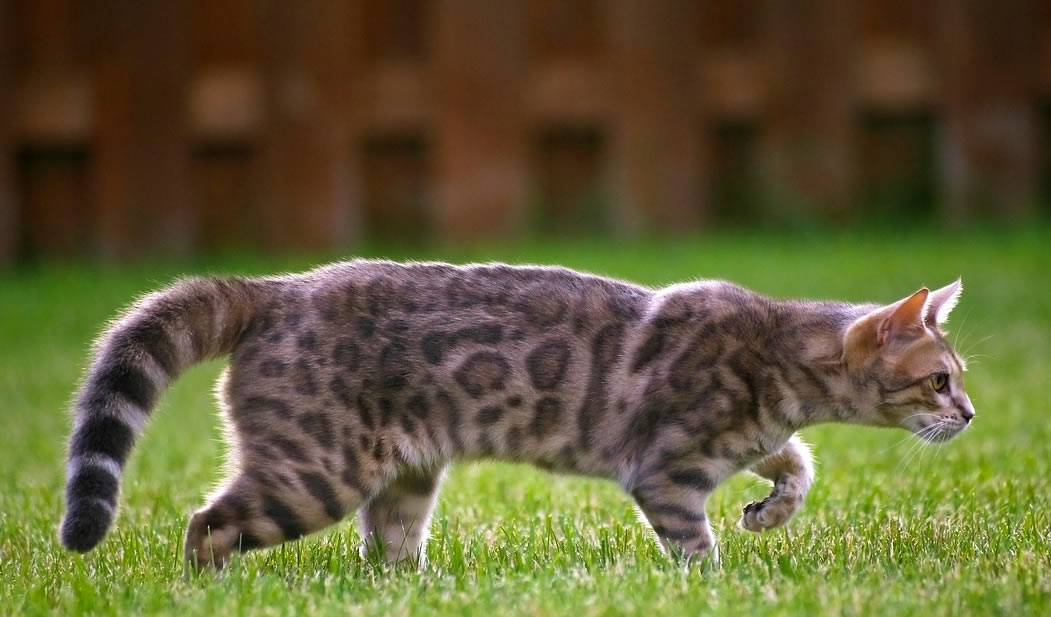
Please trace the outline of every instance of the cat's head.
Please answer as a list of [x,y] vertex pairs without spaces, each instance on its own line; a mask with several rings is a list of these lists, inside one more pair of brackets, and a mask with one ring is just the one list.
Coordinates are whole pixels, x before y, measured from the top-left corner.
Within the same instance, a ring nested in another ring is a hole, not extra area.
[[964,430],[974,417],[975,411],[964,389],[963,376],[966,366],[940,328],[957,302],[962,290],[962,281],[958,281],[932,292],[925,288],[893,304],[873,310],[855,321],[847,330],[844,343],[844,359],[852,384],[861,390],[859,398],[866,401],[856,420],[862,423],[880,426],[901,426],[929,441],[948,441]]

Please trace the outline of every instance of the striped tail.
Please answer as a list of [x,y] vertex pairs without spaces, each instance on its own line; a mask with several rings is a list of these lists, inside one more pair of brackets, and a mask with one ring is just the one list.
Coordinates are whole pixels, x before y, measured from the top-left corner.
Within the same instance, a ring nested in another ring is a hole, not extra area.
[[160,394],[184,370],[199,362],[231,353],[250,325],[259,281],[232,279],[186,279],[165,290],[145,296],[109,327],[96,343],[93,361],[75,400],[74,426],[69,444],[66,491],[66,513],[60,529],[61,542],[70,550],[87,553],[103,539],[115,516],[121,472],[136,438],[141,432]]

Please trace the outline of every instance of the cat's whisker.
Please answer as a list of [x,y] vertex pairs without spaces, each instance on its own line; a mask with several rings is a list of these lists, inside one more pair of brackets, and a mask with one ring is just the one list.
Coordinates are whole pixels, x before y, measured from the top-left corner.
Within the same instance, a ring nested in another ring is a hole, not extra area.
[[968,356],[973,349],[979,345],[992,338],[994,335],[988,335],[968,346],[960,355],[964,356]]
[[[966,323],[972,308],[968,308],[968,310],[965,314],[954,340],[953,345],[954,348],[959,349],[960,347],[960,338],[963,333],[965,329]],[[964,336],[964,343],[966,340],[967,336]]]
[[926,417],[934,417],[936,414],[929,412],[919,412],[906,417],[902,419],[899,423],[900,425],[904,425],[905,422],[911,418],[928,416]]
[[945,448],[948,442],[946,441],[941,441],[937,446],[934,458],[933,457],[931,461],[932,465],[936,462],[938,458],[944,457]]
[[893,444],[885,449],[880,451],[879,454],[885,454],[901,445],[915,436],[911,431],[906,436],[897,441]]
[[914,435],[910,434],[903,438],[897,441],[890,446],[882,450],[877,454],[883,455],[897,448],[902,444],[909,440]]
[[937,429],[937,423],[926,426],[914,435],[917,437],[916,442],[910,447],[905,456],[896,469],[896,473],[906,469],[916,456],[922,452],[925,446],[929,443],[928,439]]
[[931,416],[935,415],[928,412],[920,412],[902,418],[899,422],[899,426],[909,431],[907,435],[894,443],[890,446],[879,452],[879,454],[884,454],[897,447],[911,438],[914,437],[914,433],[907,427],[906,422],[913,418],[927,416]]
[[932,465],[936,462],[941,458],[945,456],[946,448],[949,442],[948,440],[944,440],[939,443],[935,453],[935,457],[932,461]]
[[924,446],[925,442],[922,434],[916,434],[916,440],[911,445],[899,462],[896,472],[899,472],[906,468],[911,460],[920,450]]
[[922,449],[924,445],[924,441],[922,437],[912,444],[906,454],[898,464],[895,469],[896,474],[900,473],[907,469],[912,460]]
[[929,436],[928,440],[925,440],[923,447],[919,448],[916,456],[911,463],[911,466],[923,468],[925,460],[934,449],[931,445],[936,442],[938,431],[934,430]]
[[926,464],[933,464],[939,449],[944,443],[941,438],[945,430],[946,425],[944,420],[940,420],[935,423],[936,430],[932,435],[932,441],[927,444],[935,446],[926,448],[921,454],[919,463],[922,467],[928,451],[930,452],[930,462]]
[[940,430],[939,422],[935,421],[919,434],[924,437],[923,444],[924,445],[931,443],[930,439]]

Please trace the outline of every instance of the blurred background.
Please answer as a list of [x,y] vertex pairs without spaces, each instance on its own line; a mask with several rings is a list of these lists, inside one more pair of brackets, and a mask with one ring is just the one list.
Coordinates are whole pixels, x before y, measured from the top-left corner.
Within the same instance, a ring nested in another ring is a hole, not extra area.
[[459,244],[549,235],[626,237],[754,224],[848,224],[873,220],[956,224],[989,220],[1028,221],[1048,214],[1051,200],[1051,1],[1045,0],[364,0],[300,2],[281,0],[0,0],[0,264],[75,258],[111,259],[233,251],[344,251],[368,242]]

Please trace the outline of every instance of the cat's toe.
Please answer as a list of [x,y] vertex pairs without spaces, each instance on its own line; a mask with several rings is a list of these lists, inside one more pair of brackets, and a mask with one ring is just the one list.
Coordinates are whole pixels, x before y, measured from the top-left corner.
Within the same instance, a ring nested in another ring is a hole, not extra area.
[[766,530],[760,519],[760,513],[762,512],[763,502],[751,502],[744,507],[739,524],[744,529],[754,532],[760,532]]

